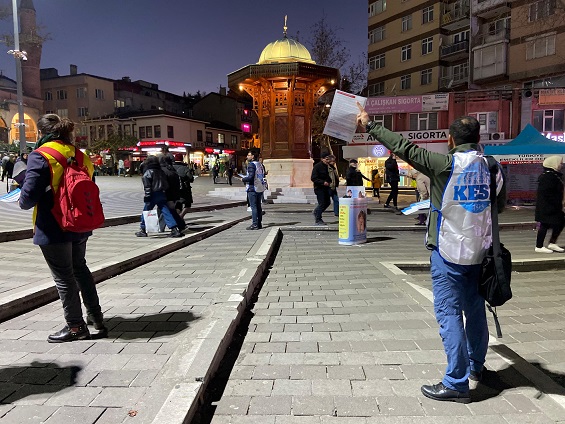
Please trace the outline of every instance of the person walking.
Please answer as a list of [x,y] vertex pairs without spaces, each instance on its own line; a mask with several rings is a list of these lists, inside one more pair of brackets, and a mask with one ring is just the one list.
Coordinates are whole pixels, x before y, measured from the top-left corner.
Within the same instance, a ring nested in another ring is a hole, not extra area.
[[382,178],[380,174],[379,173],[378,169],[375,169],[371,172],[373,173],[372,178],[373,197],[378,199],[377,200],[379,204],[380,202],[380,189],[382,185]]
[[2,157],[2,161],[1,163],[2,167],[2,171],[1,180],[3,182],[5,178],[6,174],[7,176],[6,167],[7,164],[10,160],[10,155],[7,154]]
[[175,158],[174,167],[181,180],[181,197],[178,203],[176,208],[180,210],[179,214],[181,218],[184,218],[190,207],[193,202],[192,189],[191,185],[194,181],[193,170],[188,167],[183,161],[183,156],[179,153],[175,154]]
[[234,171],[233,167],[230,163],[227,167],[226,173],[227,177],[227,181],[230,186],[232,186],[232,182]]
[[[417,201],[424,201],[429,199],[430,187],[430,178],[421,172],[415,169],[409,170],[408,176],[413,179],[416,183],[416,189],[418,193],[418,197]],[[427,213],[419,213],[417,218],[418,222],[414,225],[426,225]]]
[[367,112],[359,105],[358,123],[366,127],[368,133],[401,158],[431,179],[431,203],[426,245],[431,252],[431,272],[435,314],[447,359],[447,365],[443,379],[437,384],[421,386],[422,395],[435,400],[467,403],[471,401],[469,390],[469,379],[478,381],[482,378],[489,337],[484,300],[478,293],[478,283],[481,270],[481,264],[492,241],[492,229],[491,207],[496,207],[500,213],[504,209],[506,198],[506,185],[500,165],[496,176],[497,196],[496,206],[490,203],[490,172],[486,159],[477,151],[480,138],[480,124],[475,118],[467,116],[455,119],[449,127],[448,144],[449,154],[431,152],[390,131],[378,124],[370,122]]
[[[167,204],[167,198],[165,192],[168,187],[167,177],[162,170],[157,156],[149,156],[145,162],[142,179],[144,190],[144,206],[143,211],[147,211],[151,210],[157,205],[164,217],[166,225],[171,229],[170,237],[176,238],[185,236],[177,226],[175,219],[170,210]],[[147,237],[147,233],[145,229],[145,223],[143,214],[141,214],[140,230],[134,234],[138,237]]]
[[219,166],[216,164],[215,164],[212,169],[213,183],[216,184],[217,184],[217,180],[219,175]]
[[385,162],[385,183],[388,183],[390,187],[390,193],[385,202],[384,208],[390,208],[390,204],[392,200],[394,209],[398,210],[397,206],[398,192],[398,186],[400,179],[399,169],[395,154],[391,152],[389,158]]
[[117,176],[119,177],[123,174],[125,178],[125,165],[123,159],[119,159],[118,163],[118,167]]
[[[562,254],[565,250],[557,244],[557,240],[563,229],[565,224],[565,218],[563,210],[564,186],[563,179],[563,175],[561,171],[563,160],[561,156],[550,156],[543,161],[543,171],[538,180],[538,184],[535,214],[535,220],[540,223],[536,240],[535,252],[540,253],[550,253],[557,252]],[[548,229],[552,230],[548,246],[544,248],[544,242]]]
[[338,172],[336,168],[336,157],[333,155],[328,155],[328,169],[331,180],[330,187],[329,185],[330,191],[330,195],[333,205],[334,216],[339,216],[339,196],[337,190],[339,183],[339,176]]
[[[62,230],[52,211],[54,203],[54,197],[63,176],[63,166],[52,155],[41,150],[42,146],[52,148],[67,158],[83,155],[82,160],[89,176],[93,178],[94,168],[89,157],[72,144],[74,124],[69,120],[54,114],[46,114],[39,119],[37,126],[43,135],[36,145],[36,150],[29,154],[25,178],[19,201],[20,208],[27,210],[34,207],[34,230],[33,243],[39,246],[51,272],[63,306],[63,312],[66,324],[61,330],[48,336],[48,342],[53,343],[68,342],[90,338],[90,332],[86,324],[94,324],[94,328],[100,331],[100,335],[105,335],[106,328],[103,322],[103,315],[94,281],[85,259],[87,241],[92,232],[79,233]],[[87,322],[84,322],[79,291],[87,313]]]
[[159,157],[160,166],[167,179],[168,188],[164,191],[167,198],[167,205],[180,231],[182,231],[186,228],[186,224],[179,214],[176,209],[177,202],[181,199],[182,182],[174,166],[174,155],[164,155]]
[[351,159],[349,162],[349,166],[346,175],[346,186],[363,186],[363,178],[368,181],[372,181],[362,174],[358,169],[358,161],[355,159]]
[[314,186],[314,191],[317,197],[317,205],[313,212],[315,219],[315,225],[327,225],[322,219],[322,214],[330,204],[331,195],[330,186],[332,182],[329,172],[328,164],[330,164],[331,156],[328,152],[321,153],[321,161],[314,165],[311,175],[311,180]]
[[247,175],[242,178],[242,182],[246,183],[246,188],[247,196],[252,215],[252,225],[246,228],[248,230],[257,230],[262,229],[262,194],[265,189],[264,185],[265,171],[262,164],[258,160],[258,154],[250,149],[247,155],[248,166],[247,167]]

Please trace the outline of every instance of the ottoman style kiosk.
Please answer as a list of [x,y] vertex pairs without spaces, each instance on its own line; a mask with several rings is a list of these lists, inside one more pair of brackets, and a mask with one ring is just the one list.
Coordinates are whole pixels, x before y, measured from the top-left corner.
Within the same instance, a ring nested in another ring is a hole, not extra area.
[[289,187],[313,187],[310,178],[313,165],[311,143],[311,120],[318,98],[328,90],[335,87],[340,78],[339,69],[316,65],[307,49],[300,43],[287,37],[286,16],[283,38],[268,44],[261,54],[257,64],[247,66],[228,75],[228,86],[233,90],[246,91],[253,99],[253,109],[258,114],[261,152],[268,175],[270,189]]

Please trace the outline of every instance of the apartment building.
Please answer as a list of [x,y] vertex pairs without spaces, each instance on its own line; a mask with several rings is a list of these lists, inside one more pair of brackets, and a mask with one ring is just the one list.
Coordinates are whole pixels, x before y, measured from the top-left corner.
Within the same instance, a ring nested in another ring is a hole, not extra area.
[[368,96],[417,95],[458,88],[464,88],[468,85],[469,69],[469,39],[470,11],[469,2],[460,0],[453,1],[407,0],[388,1],[384,0],[369,0],[368,47],[369,70],[368,81]]

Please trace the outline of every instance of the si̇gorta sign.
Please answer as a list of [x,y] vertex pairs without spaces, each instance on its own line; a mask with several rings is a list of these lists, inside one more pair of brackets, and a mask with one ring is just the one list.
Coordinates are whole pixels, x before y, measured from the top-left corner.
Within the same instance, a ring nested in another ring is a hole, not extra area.
[[[397,132],[403,137],[417,144],[420,143],[443,143],[447,142],[449,131],[448,129],[442,129],[438,130],[405,131]],[[352,139],[347,145],[357,145],[380,144],[378,140],[368,133],[355,133]]]
[[413,96],[373,97],[368,98],[364,108],[369,115],[374,115],[396,113],[415,113],[426,112],[443,111],[448,110],[449,104],[449,93],[439,93],[441,94],[417,95]]

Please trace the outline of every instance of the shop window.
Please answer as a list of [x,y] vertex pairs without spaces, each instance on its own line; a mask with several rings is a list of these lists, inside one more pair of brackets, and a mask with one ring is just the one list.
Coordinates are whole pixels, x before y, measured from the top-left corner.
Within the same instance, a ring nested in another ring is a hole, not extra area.
[[154,137],[156,138],[160,138],[161,136],[161,127],[160,125],[156,125],[152,128],[154,128]]
[[172,126],[167,126],[167,137],[170,139],[174,138],[174,127]]
[[543,132],[561,132],[565,131],[564,118],[565,110],[540,110],[534,111],[534,116],[533,125],[538,131]]
[[422,113],[410,114],[409,118],[411,131],[422,130],[433,130],[438,129],[438,115],[436,111],[432,113]]
[[481,113],[473,114],[469,115],[476,118],[480,125],[480,133],[485,134],[498,132],[498,112],[483,112]]
[[383,115],[375,115],[371,116],[371,120],[376,123],[379,124],[392,131],[393,129],[393,115],[391,114],[387,114]]

